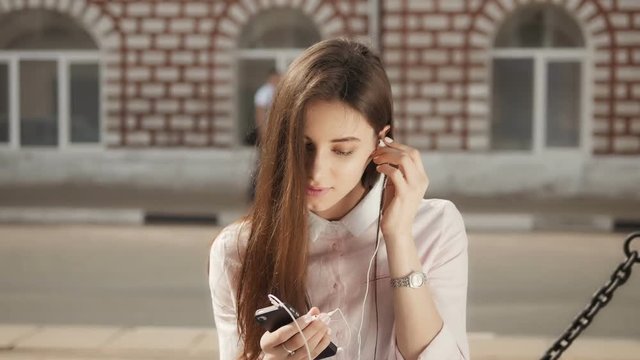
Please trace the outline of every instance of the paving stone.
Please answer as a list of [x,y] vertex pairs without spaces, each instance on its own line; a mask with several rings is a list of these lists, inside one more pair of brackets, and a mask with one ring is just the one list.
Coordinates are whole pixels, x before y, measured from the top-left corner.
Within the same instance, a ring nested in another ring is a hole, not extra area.
[[117,335],[120,330],[114,327],[90,327],[68,326],[47,326],[39,329],[36,333],[21,340],[16,343],[16,349],[76,349],[80,350],[93,349],[98,349]]
[[37,326],[31,325],[0,325],[0,349],[11,348],[15,343],[18,340],[36,332],[37,330]]
[[207,330],[204,335],[196,344],[192,349],[192,353],[198,354],[207,353],[215,354],[217,356],[219,348],[217,333],[215,329]]
[[[500,337],[470,338],[471,355],[475,359],[498,360],[538,359],[545,353],[554,340],[549,338],[531,337],[518,337],[498,336]],[[640,341],[616,339],[588,338],[577,339],[563,355],[562,360],[637,360],[640,353]]]
[[183,351],[189,351],[198,341],[202,337],[206,334],[207,329],[194,329],[192,328],[186,329],[163,327],[137,327],[126,330],[106,345],[105,349],[110,351],[127,350],[139,350],[162,351],[166,350]]

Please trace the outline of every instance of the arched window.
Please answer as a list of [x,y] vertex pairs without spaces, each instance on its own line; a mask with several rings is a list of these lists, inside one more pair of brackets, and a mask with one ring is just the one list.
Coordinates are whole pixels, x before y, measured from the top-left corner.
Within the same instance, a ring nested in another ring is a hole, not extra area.
[[584,78],[585,62],[587,57],[582,32],[576,21],[559,6],[547,3],[536,3],[520,7],[509,16],[500,27],[495,38],[492,63],[492,110],[491,147],[496,150],[533,150],[537,152],[547,149],[564,148],[579,148],[584,146],[584,107],[585,103]]
[[304,49],[321,40],[321,36],[312,19],[297,9],[282,7],[278,7],[262,11],[250,20],[241,33],[238,40],[238,57],[237,116],[241,140],[242,144],[253,144],[255,140],[255,114],[254,97],[257,91],[267,80],[271,71],[275,70],[281,73],[285,72],[288,66]]
[[65,146],[100,142],[100,103],[98,47],[92,37],[73,19],[65,15],[47,10],[32,9],[12,12],[0,16],[0,142],[15,147],[40,146]]

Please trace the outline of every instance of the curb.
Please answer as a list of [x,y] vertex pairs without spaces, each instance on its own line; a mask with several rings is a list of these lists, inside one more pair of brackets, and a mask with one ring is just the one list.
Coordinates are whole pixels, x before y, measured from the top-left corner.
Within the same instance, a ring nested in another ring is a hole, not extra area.
[[618,218],[605,215],[538,214],[488,213],[462,213],[467,230],[478,231],[519,231],[523,232],[534,231],[583,231],[606,232],[628,232],[640,230],[640,218],[636,219]]
[[0,223],[39,224],[58,224],[62,223],[69,224],[102,224],[125,225],[140,225],[144,223],[144,211],[137,209],[114,209],[92,208],[69,208],[47,207],[0,207]]
[[[0,223],[11,224],[79,224],[124,225],[188,225],[227,226],[245,213],[240,209],[208,213],[165,213],[140,209],[69,208],[55,207],[0,207]],[[640,230],[640,218],[634,219],[620,218],[604,215],[540,214],[516,213],[463,213],[466,229],[472,231],[515,231],[519,232],[542,231],[585,231],[608,232],[628,232]]]

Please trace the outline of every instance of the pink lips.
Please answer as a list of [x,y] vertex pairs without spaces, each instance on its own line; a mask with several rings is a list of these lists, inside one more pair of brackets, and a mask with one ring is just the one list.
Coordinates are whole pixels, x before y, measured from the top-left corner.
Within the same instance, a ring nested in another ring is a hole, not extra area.
[[331,189],[329,188],[321,188],[310,186],[309,186],[306,191],[307,195],[312,196],[319,196],[323,195],[329,191]]

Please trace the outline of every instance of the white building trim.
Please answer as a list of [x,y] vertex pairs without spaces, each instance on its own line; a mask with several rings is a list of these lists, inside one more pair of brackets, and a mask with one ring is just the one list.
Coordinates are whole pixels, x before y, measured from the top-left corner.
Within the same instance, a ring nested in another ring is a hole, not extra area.
[[[106,100],[103,94],[104,78],[104,65],[98,50],[92,51],[61,51],[21,50],[19,51],[0,51],[0,63],[8,64],[9,80],[9,142],[5,144],[0,144],[0,150],[16,150],[21,149],[20,132],[20,83],[19,78],[21,61],[55,61],[57,70],[58,122],[58,147],[42,146],[29,146],[28,149],[43,149],[48,150],[55,149],[66,150],[72,148],[90,149],[103,147],[105,126],[105,106]],[[98,64],[99,97],[98,102],[100,110],[99,115],[100,133],[98,142],[90,144],[75,144],[70,141],[70,66],[77,64]]]
[[[589,51],[583,48],[577,49],[543,49],[535,48],[529,49],[517,48],[491,49],[490,53],[491,59],[533,59],[533,79],[534,87],[533,92],[534,96],[533,103],[533,143],[533,147],[531,151],[535,154],[540,154],[544,152],[560,153],[565,152],[579,152],[590,158],[592,154],[592,141],[591,137],[592,121],[592,106],[590,102],[593,84],[592,79],[592,58]],[[547,74],[549,62],[563,62],[564,60],[580,63],[580,80],[581,84],[579,97],[580,105],[580,123],[579,146],[575,148],[555,148],[546,146],[546,129],[547,123],[546,119],[547,99]],[[492,67],[491,72],[495,71]]]

